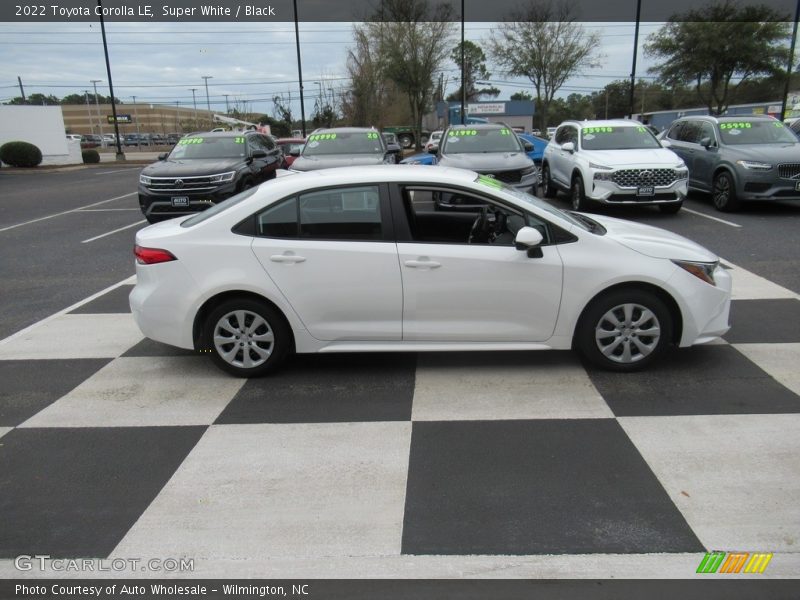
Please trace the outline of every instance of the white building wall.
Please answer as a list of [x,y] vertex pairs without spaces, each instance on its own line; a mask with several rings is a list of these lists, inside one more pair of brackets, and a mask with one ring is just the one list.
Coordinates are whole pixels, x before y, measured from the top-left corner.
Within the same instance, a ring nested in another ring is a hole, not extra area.
[[[0,105],[0,146],[10,141],[24,141],[36,145],[41,151],[43,156],[42,165],[66,164],[74,163],[74,150],[71,157],[66,138],[65,129],[62,111],[60,106]],[[78,163],[83,162],[79,158]]]

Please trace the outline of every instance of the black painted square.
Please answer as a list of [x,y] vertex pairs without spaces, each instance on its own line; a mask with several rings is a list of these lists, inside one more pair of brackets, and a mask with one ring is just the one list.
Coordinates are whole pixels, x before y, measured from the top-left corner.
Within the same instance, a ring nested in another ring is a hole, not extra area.
[[573,420],[538,420],[451,422],[415,422],[413,426],[402,545],[403,554],[467,555],[476,554],[500,555],[600,553],[700,552],[705,550],[619,424],[614,419],[577,419]]
[[0,361],[0,426],[4,427],[17,426],[33,416],[69,392],[110,362],[110,359],[49,359],[45,360],[22,360]]
[[122,285],[83,305],[70,312],[70,314],[103,314],[130,313],[129,296],[134,287],[133,285]]
[[731,304],[731,328],[724,338],[731,343],[800,343],[800,300],[790,299],[733,300]]
[[667,353],[656,363],[642,371],[631,373],[613,373],[587,367],[591,379],[616,416],[665,416],[686,415],[800,413],[800,397],[779,383],[736,349],[727,345],[707,345],[673,350]]
[[248,380],[215,422],[221,424],[250,423],[287,423],[392,421],[410,420],[415,379],[416,354],[350,354],[330,355],[297,355],[278,371],[266,377]]
[[[194,355],[201,356],[199,352],[192,350],[180,348],[155,341],[148,338],[145,338],[125,352],[122,357],[160,357],[183,356],[190,356]],[[208,359],[205,355],[203,358]]]
[[206,427],[117,427],[113,428],[47,428],[15,429],[3,436],[0,451],[0,512],[3,522],[0,532],[0,558],[9,558],[24,554],[46,554],[55,557],[107,557],[164,486],[203,434]]

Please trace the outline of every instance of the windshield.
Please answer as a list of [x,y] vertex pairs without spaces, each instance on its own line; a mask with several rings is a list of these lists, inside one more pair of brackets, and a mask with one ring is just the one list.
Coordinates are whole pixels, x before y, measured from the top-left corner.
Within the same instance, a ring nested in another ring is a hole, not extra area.
[[583,221],[578,219],[570,213],[563,211],[552,206],[546,202],[530,194],[521,191],[496,179],[483,175],[477,175],[476,183],[498,190],[505,192],[526,203],[534,206],[546,212],[570,223],[586,231],[591,231],[591,228]]
[[489,129],[459,129],[450,129],[444,141],[443,153],[452,154],[506,152],[519,152],[523,150],[515,134],[509,128]]
[[172,160],[183,159],[205,159],[228,158],[243,158],[248,154],[245,137],[236,137],[211,137],[207,138],[195,137],[184,138],[178,141],[168,157]]
[[353,132],[337,132],[313,134],[309,136],[303,152],[303,156],[337,155],[346,154],[384,154],[385,152],[381,137],[377,132],[361,131]]
[[581,147],[586,150],[606,150],[639,149],[661,148],[660,144],[646,126],[595,126],[581,128]]
[[767,120],[751,121],[728,121],[718,123],[723,144],[730,145],[755,144],[797,143],[797,138],[782,122]]

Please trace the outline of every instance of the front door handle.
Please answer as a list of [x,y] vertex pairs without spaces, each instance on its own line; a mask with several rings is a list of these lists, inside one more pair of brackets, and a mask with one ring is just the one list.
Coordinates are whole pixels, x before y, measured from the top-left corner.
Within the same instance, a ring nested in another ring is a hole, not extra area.
[[404,262],[405,266],[412,268],[433,269],[441,267],[441,263],[429,260],[423,256],[420,260],[408,260]]
[[271,255],[270,258],[271,261],[281,263],[300,263],[306,261],[305,257],[293,254],[285,253],[286,254]]

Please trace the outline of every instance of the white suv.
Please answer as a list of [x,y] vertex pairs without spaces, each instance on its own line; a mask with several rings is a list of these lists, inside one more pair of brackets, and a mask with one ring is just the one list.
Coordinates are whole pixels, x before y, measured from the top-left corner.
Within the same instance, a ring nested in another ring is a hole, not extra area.
[[646,127],[634,121],[620,120],[602,121],[568,121],[561,124],[544,151],[542,170],[543,196],[553,198],[559,189],[569,191],[574,211],[586,210],[590,201],[608,204],[657,204],[662,212],[675,213],[680,209],[687,192],[688,170],[683,160],[670,150],[664,148]]

